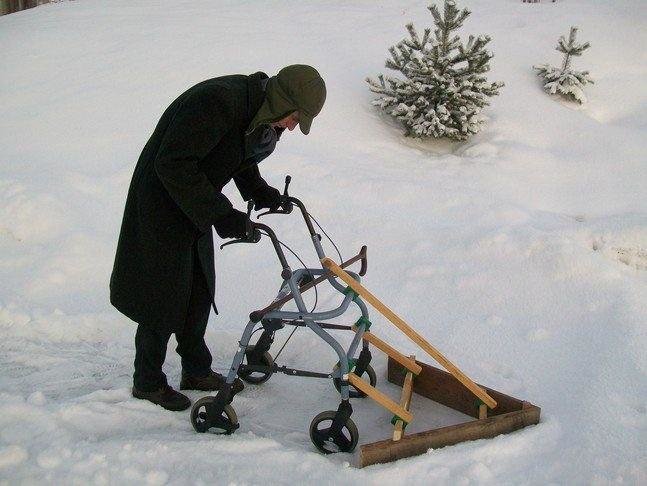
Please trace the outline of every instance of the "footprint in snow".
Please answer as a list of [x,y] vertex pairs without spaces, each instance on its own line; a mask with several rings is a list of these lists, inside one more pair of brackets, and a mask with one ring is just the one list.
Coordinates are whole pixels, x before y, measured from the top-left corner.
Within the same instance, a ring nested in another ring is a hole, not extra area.
[[638,270],[647,270],[647,250],[640,247],[611,247],[607,248],[602,244],[596,241],[592,245],[592,249],[595,251],[599,251],[612,257],[618,261],[626,265],[634,268]]
[[647,251],[640,248],[613,248],[617,255],[617,260],[627,265],[635,268],[639,270],[647,270]]

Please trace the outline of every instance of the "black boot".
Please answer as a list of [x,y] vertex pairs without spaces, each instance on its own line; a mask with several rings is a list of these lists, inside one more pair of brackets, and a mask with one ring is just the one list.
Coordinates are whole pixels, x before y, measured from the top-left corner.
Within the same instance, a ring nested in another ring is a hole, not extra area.
[[[225,384],[225,378],[220,374],[210,370],[209,374],[204,377],[197,377],[191,376],[183,372],[180,385],[180,390],[218,391]],[[232,397],[244,389],[244,385],[240,379],[236,378],[232,385]]]
[[188,409],[191,405],[189,398],[183,394],[176,391],[167,384],[158,390],[150,392],[142,391],[134,387],[132,389],[132,396],[139,399],[144,399],[161,406],[167,410],[176,411],[180,411]]

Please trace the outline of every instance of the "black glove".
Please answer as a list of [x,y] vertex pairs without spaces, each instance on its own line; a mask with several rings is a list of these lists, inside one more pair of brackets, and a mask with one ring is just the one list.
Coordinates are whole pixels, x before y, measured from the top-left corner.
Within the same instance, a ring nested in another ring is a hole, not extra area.
[[254,209],[258,210],[266,208],[272,211],[276,210],[280,207],[282,202],[281,193],[275,188],[268,185],[264,185],[255,191],[252,195],[252,199],[255,204]]
[[247,214],[233,208],[232,211],[224,217],[216,221],[214,224],[216,231],[221,238],[234,238],[239,239],[247,237],[247,231],[251,224]]

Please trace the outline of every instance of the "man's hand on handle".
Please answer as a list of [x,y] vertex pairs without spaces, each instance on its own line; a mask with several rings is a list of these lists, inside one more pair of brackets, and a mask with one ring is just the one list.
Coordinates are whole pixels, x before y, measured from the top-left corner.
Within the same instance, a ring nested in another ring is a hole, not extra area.
[[216,221],[214,224],[216,231],[221,238],[229,238],[242,239],[247,237],[249,229],[251,228],[251,222],[249,216],[245,213],[236,209],[232,209],[228,215]]
[[[266,184],[260,188],[253,194],[252,199],[248,201],[247,214],[232,208],[230,212],[225,216],[216,221],[214,224],[216,231],[221,238],[233,238],[237,240],[246,240],[253,243],[258,242],[261,236],[260,232],[250,220],[250,215],[252,210],[269,209],[268,212],[260,214],[259,217],[269,213],[276,213],[287,214],[291,212],[292,206],[289,201],[288,188],[291,178],[290,176],[286,176],[284,193],[282,194],[275,188]],[[225,246],[231,243],[226,243]]]
[[282,197],[280,192],[275,188],[266,184],[260,188],[253,194],[252,198],[255,204],[253,208],[257,211],[263,209],[268,209],[271,211],[275,211],[282,205]]

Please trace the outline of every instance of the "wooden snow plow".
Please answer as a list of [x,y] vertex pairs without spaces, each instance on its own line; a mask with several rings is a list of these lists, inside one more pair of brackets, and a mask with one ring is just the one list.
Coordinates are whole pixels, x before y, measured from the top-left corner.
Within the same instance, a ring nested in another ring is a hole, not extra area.
[[481,387],[498,403],[494,409],[488,410],[486,405],[480,402],[451,374],[428,364],[416,362],[423,369],[416,377],[389,355],[388,364],[388,381],[403,386],[402,397],[410,402],[412,392],[477,419],[463,423],[429,430],[409,435],[404,435],[402,420],[395,420],[393,438],[360,445],[359,468],[379,463],[386,463],[408,457],[423,454],[430,449],[435,449],[477,439],[493,438],[498,435],[509,433],[527,426],[537,424],[540,418],[540,408],[528,402],[507,395],[487,387]]
[[[414,356],[407,357],[366,329],[361,338],[388,355],[388,381],[403,386],[399,403],[394,401],[352,372],[341,378],[394,414],[392,438],[360,446],[359,467],[388,462],[425,453],[429,449],[442,447],[466,441],[494,437],[501,434],[508,433],[539,422],[540,408],[530,403],[509,396],[492,389],[476,384],[403,320],[333,261],[328,258],[322,258],[322,265],[345,282],[357,295],[370,304],[423,350],[445,368],[447,372],[416,360]],[[477,419],[465,423],[434,429],[405,436],[405,426],[415,418],[409,410],[413,392]]]

